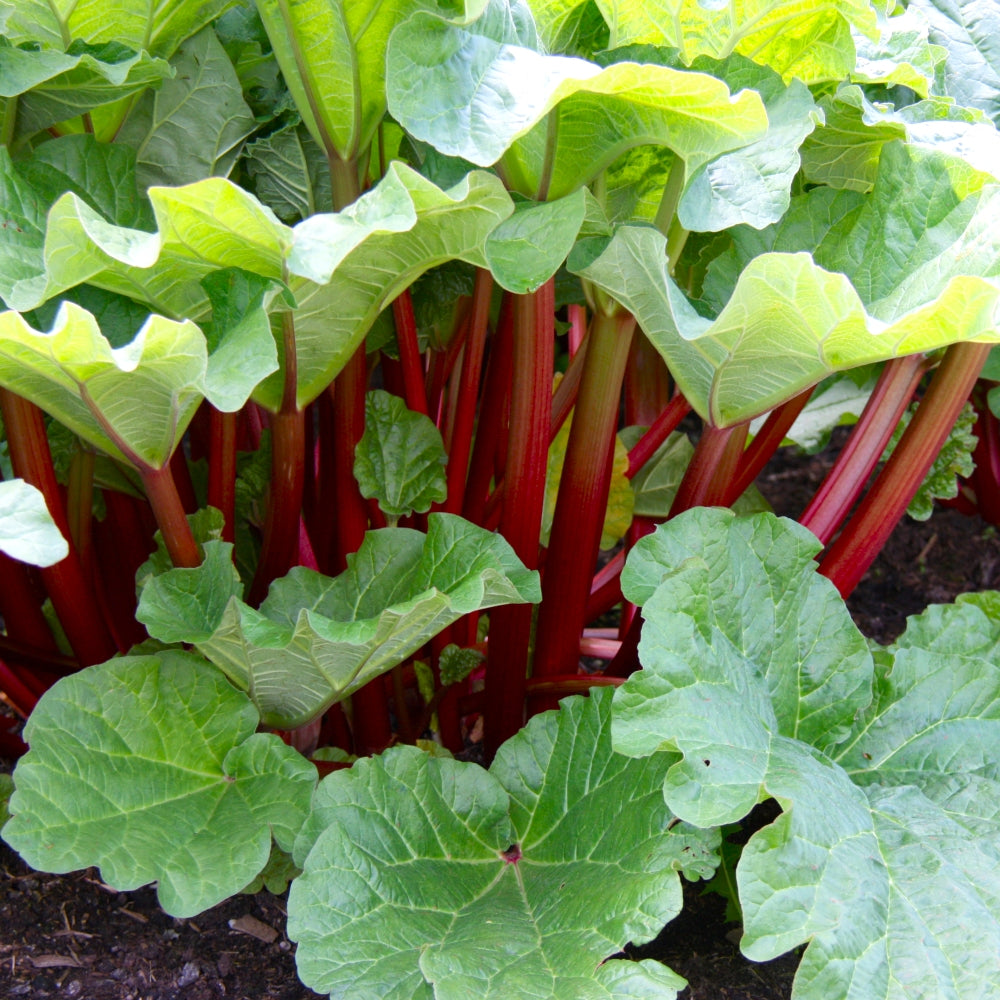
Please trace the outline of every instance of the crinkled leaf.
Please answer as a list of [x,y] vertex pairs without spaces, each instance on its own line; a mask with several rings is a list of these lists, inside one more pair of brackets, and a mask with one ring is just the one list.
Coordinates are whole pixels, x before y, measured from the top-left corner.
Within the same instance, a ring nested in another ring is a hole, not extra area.
[[[445,192],[400,162],[393,162],[377,186],[340,214],[315,216],[296,226],[287,269],[302,278],[289,281],[297,303],[294,317],[296,338],[299,406],[304,406],[318,395],[349,360],[383,309],[425,270],[454,258],[485,268],[484,246],[488,235],[512,210],[512,203],[497,176],[476,170]],[[254,399],[273,410],[281,406],[282,380],[274,376],[259,387]]]
[[0,482],[0,550],[12,558],[38,566],[49,566],[59,562],[68,555],[68,545],[49,513],[42,492],[20,479]]
[[443,501],[447,495],[445,468],[447,457],[438,428],[426,415],[409,410],[403,400],[383,390],[373,390],[365,396],[365,431],[355,451],[354,474],[363,496],[377,499],[381,511],[393,518],[428,511],[433,503]]
[[511,188],[531,197],[560,198],[590,181],[627,149],[646,143],[669,146],[693,169],[723,152],[752,142],[765,132],[767,119],[758,95],[748,91],[733,96],[724,83],[714,77],[661,66],[619,62],[603,70],[593,63],[570,57],[541,54],[508,34],[492,30],[484,18],[465,29],[425,13],[412,16],[393,36],[388,50],[389,107],[392,114],[409,132],[443,152],[486,166],[503,157],[503,169]]
[[948,50],[948,58],[944,65],[945,92],[963,106],[982,109],[995,123],[1000,117],[1000,10],[994,4],[980,0],[913,0],[907,7],[922,14],[930,24],[930,40]]
[[232,4],[234,0],[204,0],[195,4],[185,0],[163,0],[155,4],[138,4],[128,0],[17,0],[6,21],[3,32],[14,42],[38,42],[62,49],[67,37],[92,43],[119,42],[158,57],[169,58],[183,40],[207,25]]
[[301,0],[293,5],[276,0],[254,0],[282,72],[306,127],[327,155],[337,154],[341,159],[353,159],[370,144],[385,111],[386,48],[391,31],[414,10],[443,8],[459,16],[475,16],[485,7],[485,0],[472,0],[468,3],[424,0]]
[[190,642],[254,700],[267,724],[286,729],[300,726],[414,653],[422,644],[464,614],[501,604],[539,601],[538,574],[525,569],[504,539],[452,515],[430,514],[427,535],[410,529],[392,528],[368,532],[358,552],[348,558],[348,569],[336,579],[299,567],[273,584],[259,612],[233,596],[226,602],[215,598],[215,587],[228,596],[235,593],[236,582],[225,562],[230,550],[220,542],[207,542],[203,567],[171,570],[151,581],[143,591],[137,615],[153,636]]
[[[937,455],[934,462],[907,508],[907,513],[916,520],[927,521],[933,512],[935,499],[951,499],[957,496],[959,488],[958,477],[970,477],[975,469],[973,454],[978,439],[972,431],[978,416],[971,404],[966,404]],[[886,460],[897,445],[913,414],[912,406],[905,413],[882,457]]]
[[441,683],[445,685],[459,683],[467,678],[471,672],[484,662],[485,656],[480,650],[473,648],[461,648],[452,643],[446,646],[439,655],[439,667]]
[[328,163],[320,148],[300,123],[282,129],[246,145],[243,163],[257,197],[273,211],[285,224],[293,224],[332,206]]
[[556,272],[566,259],[585,220],[587,208],[586,189],[582,188],[571,194],[550,202],[516,202],[514,213],[500,223],[487,239],[485,250],[490,269],[498,284],[509,291],[521,294],[535,291]]
[[800,167],[799,146],[823,119],[807,86],[795,79],[785,86],[779,75],[742,57],[735,56],[720,64],[708,59],[696,60],[692,68],[714,73],[722,78],[733,91],[751,89],[759,94],[766,108],[768,125],[766,134],[750,144],[716,158],[692,174],[687,181],[678,208],[678,219],[685,229],[699,231],[719,231],[740,223],[759,228],[779,220],[788,208],[791,185]]
[[165,60],[151,57],[148,52],[128,47],[121,38],[96,45],[77,40],[67,47],[60,41],[57,48],[15,47],[6,37],[0,37],[0,98],[18,97],[16,126],[18,135],[29,135],[89,112],[94,109],[134,95],[150,86],[158,85],[173,72]]
[[[291,288],[294,310],[287,295],[275,301],[269,319],[279,342],[290,310],[295,335],[299,406],[304,406],[324,389],[352,355],[384,307],[426,269],[456,257],[485,268],[484,244],[488,235],[513,208],[499,178],[477,170],[447,192],[396,161],[378,184],[342,213],[313,216],[291,231],[251,194],[221,178],[211,178],[178,188],[152,188],[149,193],[159,231],[150,234],[109,225],[75,195],[67,194],[51,208],[45,240],[44,274],[19,277],[0,290],[12,307],[26,309],[84,281],[144,302],[157,312],[204,321],[210,305],[201,279],[214,271],[237,268]],[[277,411],[284,395],[284,374],[279,372],[253,390],[256,401]]]
[[[746,928],[741,948],[753,960],[765,960],[808,941],[795,981],[793,1000],[962,1000],[991,995],[1000,987],[1000,767],[1000,635],[994,594],[913,618],[904,638],[872,660],[832,585],[816,574],[803,528],[765,515],[741,521],[722,511],[694,511],[679,517],[639,544],[622,580],[626,596],[645,602],[640,671],[616,692],[612,730],[616,750],[643,755],[668,746],[684,756],[665,778],[666,801],[677,814],[699,823],[735,821],[762,798],[774,797],[783,815],[749,839],[737,872]],[[855,649],[842,671],[811,668],[845,642]],[[811,596],[799,607],[788,593]],[[827,726],[802,725],[826,717]]]
[[872,104],[859,86],[846,86],[821,102],[827,123],[807,138],[802,148],[802,163],[805,176],[809,181],[849,190],[868,191],[875,185],[882,148],[895,139],[906,140],[911,148],[942,152],[966,162],[971,170],[995,179],[1000,175],[1000,136],[992,124],[982,118],[980,113],[956,106],[948,99],[934,98],[897,110]]
[[698,0],[654,0],[640,3],[633,0],[596,0],[613,29],[613,44],[644,43],[676,47],[687,64],[701,54],[721,59],[735,51],[779,72],[787,80],[796,77],[807,83],[843,79],[854,66],[855,52],[851,28],[877,38],[875,10],[866,0],[836,0],[818,5],[810,0],[746,0],[738,5]]
[[857,32],[853,33],[858,56],[850,78],[858,83],[906,86],[922,97],[928,97],[947,55],[947,49],[929,42],[929,23],[917,6],[911,5],[890,16],[878,9],[878,23],[879,35],[877,40]]
[[115,140],[137,150],[138,179],[144,189],[153,185],[181,185],[212,176],[225,176],[229,174],[246,138],[256,127],[256,121],[243,99],[241,86],[231,62],[212,28],[208,27],[182,43],[171,63],[176,75],[156,90],[148,91],[131,109]]
[[[794,220],[755,235],[748,229],[734,234],[738,250],[730,260],[737,279],[730,297],[714,320],[699,315],[669,274],[663,237],[648,227],[622,226],[609,243],[578,244],[569,262],[570,270],[593,282],[633,312],[697,411],[719,427],[756,416],[836,371],[968,340],[993,341],[998,337],[994,316],[999,294],[993,278],[1000,272],[1000,187],[986,186],[963,165],[954,183],[949,169],[957,162],[941,154],[918,153],[896,143],[883,150],[876,188],[863,202],[816,191],[793,203]],[[806,217],[813,196],[822,212],[811,223]],[[845,201],[855,209],[838,217],[829,210]]]
[[86,441],[116,458],[131,458],[154,468],[161,468],[169,458],[202,399],[207,358],[204,338],[194,323],[173,321],[152,314],[132,342],[116,350],[103,336],[92,315],[68,301],[60,307],[51,332],[34,331],[17,312],[0,312],[0,383],[40,406]]
[[31,750],[17,765],[10,820],[3,830],[4,839],[35,868],[59,873],[98,864],[103,879],[123,891],[157,880],[160,904],[174,916],[192,916],[235,894],[266,866],[273,834],[279,845],[289,849],[307,814],[316,776],[315,768],[276,736],[255,732],[259,716],[250,701],[196,655],[168,650],[157,655],[120,657],[61,680],[44,695],[24,728]]
[[110,222],[124,227],[143,228],[152,222],[149,205],[139,192],[136,179],[135,153],[126,146],[99,142],[90,134],[62,136],[42,144],[27,157],[18,160],[12,168],[32,186],[46,206],[53,205],[66,191],[72,191]]
[[637,763],[613,753],[609,742],[609,692],[596,689],[589,698],[565,699],[559,712],[541,715],[501,748],[489,772],[473,764],[433,758],[405,746],[328,777],[316,793],[313,816],[296,845],[296,856],[304,858],[304,873],[293,885],[289,901],[289,934],[297,943],[298,972],[308,986],[338,997],[455,1000],[521,997],[555,998],[671,997],[684,982],[659,963],[609,960],[628,941],[648,940],[681,909],[679,870],[704,876],[714,868],[718,834],[672,823],[659,790],[671,756],[661,755]]

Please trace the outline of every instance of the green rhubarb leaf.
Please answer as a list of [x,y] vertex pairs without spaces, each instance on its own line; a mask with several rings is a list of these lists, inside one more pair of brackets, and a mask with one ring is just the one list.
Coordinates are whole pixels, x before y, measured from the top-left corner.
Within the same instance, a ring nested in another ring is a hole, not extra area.
[[20,159],[11,167],[29,183],[47,207],[52,205],[67,191],[73,192],[110,222],[124,227],[144,228],[153,222],[148,202],[140,195],[136,179],[135,153],[126,146],[99,142],[91,134],[61,136],[41,144],[26,158]]
[[[49,212],[44,252],[44,274],[16,275],[1,291],[10,306],[25,310],[83,281],[147,304],[154,312],[205,322],[211,306],[202,281],[211,272],[237,268],[289,288],[291,294],[260,304],[268,312],[275,337],[280,341],[289,322],[295,336],[299,406],[305,406],[329,384],[360,344],[383,308],[425,270],[455,257],[485,268],[484,247],[487,236],[513,208],[499,178],[477,170],[446,192],[401,163],[393,163],[380,183],[342,213],[313,216],[291,230],[249,193],[222,178],[210,178],[179,188],[154,188],[149,191],[158,231],[150,233],[110,225],[75,194],[65,194]],[[258,403],[277,411],[285,392],[283,371],[257,385],[251,372],[242,374]],[[26,219],[38,215],[29,195],[17,188],[11,199],[24,195]],[[221,385],[213,382],[208,391],[224,394]]]
[[1000,136],[994,126],[979,113],[954,105],[949,99],[933,98],[897,110],[871,103],[859,86],[845,86],[821,102],[827,123],[805,141],[802,150],[802,163],[805,176],[809,181],[839,188],[861,191],[870,191],[876,181],[881,153],[886,144],[898,139],[907,141],[911,148],[945,153],[964,161],[972,171],[987,175],[988,181],[1000,178]]
[[317,790],[313,814],[295,848],[305,872],[291,887],[288,935],[297,942],[298,973],[309,987],[331,995],[358,998],[464,1000],[471,996],[552,998],[673,997],[685,982],[664,966],[650,960],[634,963],[611,958],[627,943],[651,939],[682,907],[678,871],[704,878],[715,868],[718,834],[674,823],[659,791],[671,754],[632,762],[610,750],[610,693],[596,688],[589,698],[566,698],[558,712],[543,714],[501,748],[489,772],[474,764],[432,757],[405,746],[327,777]]
[[117,458],[159,469],[168,461],[202,399],[207,359],[204,337],[194,324],[151,315],[134,340],[121,348],[112,348],[89,312],[68,301],[60,307],[51,332],[36,332],[17,312],[0,312],[0,384],[37,404],[88,443]]
[[[295,227],[294,240],[288,259],[289,283],[298,305],[293,314],[296,339],[299,407],[304,406],[322,392],[355,352],[382,311],[425,270],[455,258],[480,267],[487,267],[484,247],[488,234],[513,211],[510,199],[496,175],[476,170],[445,192],[400,162],[393,162],[379,184],[342,213],[314,216]],[[254,400],[275,411],[281,405],[282,379],[272,376],[255,391]]]
[[789,206],[791,185],[800,167],[799,146],[823,119],[808,88],[796,79],[785,85],[778,74],[739,56],[733,56],[720,65],[709,59],[696,59],[692,68],[719,75],[734,92],[745,89],[756,91],[764,102],[768,123],[766,134],[750,144],[716,158],[689,176],[678,207],[678,220],[688,230],[717,232],[740,223],[759,228],[780,220]]
[[14,789],[14,784],[12,776],[4,772],[0,776],[0,830],[10,817],[9,808],[9,799]]
[[226,412],[236,412],[245,404],[251,392],[259,382],[278,368],[277,351],[265,310],[275,296],[278,287],[274,282],[236,267],[213,272],[201,280],[212,304],[212,320],[203,324],[209,354],[205,378],[206,394],[216,408]]
[[0,550],[10,557],[33,565],[45,567],[59,562],[68,555],[68,545],[49,513],[42,493],[34,487],[20,479],[0,482]]
[[595,0],[548,0],[548,2],[534,4],[532,10],[541,42],[546,52],[570,55],[578,55],[589,59],[597,50],[606,50],[609,46],[609,28]]
[[653,65],[617,63],[604,69],[583,59],[541,54],[521,37],[486,17],[465,28],[427,14],[415,14],[393,34],[388,51],[389,111],[412,134],[446,153],[486,167],[502,158],[502,169],[511,188],[529,197],[558,199],[587,184],[626,150],[644,144],[665,145],[683,158],[692,171],[717,155],[752,142],[764,134],[768,119],[757,93],[731,94],[725,83],[712,76]]
[[246,138],[258,125],[243,98],[240,82],[229,58],[212,28],[208,27],[183,42],[170,62],[176,76],[142,96],[130,110],[114,141],[136,149],[139,181],[144,190],[153,185],[181,185],[212,176],[227,176],[231,170]]
[[7,17],[3,32],[13,43],[30,42],[65,49],[67,39],[76,39],[95,44],[118,42],[163,58],[170,58],[182,41],[210,23],[228,7],[233,5],[233,0],[205,0],[196,4],[183,0],[165,0],[156,4],[138,4],[125,0],[17,0]]
[[365,405],[365,431],[355,451],[354,474],[363,496],[377,499],[380,509],[392,519],[418,512],[425,513],[433,503],[442,501],[448,496],[445,469],[447,457],[439,431],[429,417],[409,410],[402,399],[382,390],[367,393]]
[[320,148],[301,124],[296,123],[281,129],[265,137],[252,142],[245,147],[243,163],[251,182],[252,190],[263,203],[273,210],[283,223],[292,224],[331,207],[332,197],[328,163]]
[[122,657],[62,679],[43,696],[24,729],[31,749],[18,763],[4,838],[32,867],[57,873],[98,865],[103,880],[123,891],[157,881],[160,905],[174,916],[193,916],[241,890],[266,866],[273,838],[289,850],[306,817],[316,777],[314,766],[272,734],[255,733],[259,719],[251,701],[196,655],[167,650],[156,655]]
[[923,98],[928,97],[936,82],[948,52],[943,46],[932,44],[929,39],[930,25],[918,6],[912,4],[889,16],[877,9],[879,34],[877,40],[854,31],[857,54],[856,63],[851,73],[851,79],[857,83],[906,86]]
[[427,535],[411,529],[391,528],[368,532],[358,552],[348,558],[348,569],[336,579],[299,567],[273,584],[259,612],[237,599],[237,578],[225,564],[231,549],[220,542],[206,542],[204,566],[194,569],[173,569],[153,579],[143,590],[137,615],[154,637],[191,643],[255,701],[266,724],[288,729],[302,725],[416,652],[428,640],[464,614],[502,604],[540,601],[538,574],[525,569],[503,538],[452,515],[430,514]]
[[165,315],[198,320],[208,315],[209,301],[200,280],[213,271],[236,266],[276,281],[282,281],[284,258],[291,244],[291,232],[251,195],[221,178],[211,178],[180,188],[154,188],[149,192],[158,231],[150,233],[112,224],[71,191],[51,206],[45,235],[43,275],[0,288],[10,307],[24,311],[84,281],[132,298]]
[[559,269],[571,250],[585,220],[587,211],[586,188],[580,189],[557,200],[546,202],[517,202],[512,215],[502,221],[488,237],[485,250],[490,269],[498,284],[509,291],[519,294],[535,291]]
[[739,5],[695,0],[656,0],[640,3],[630,0],[596,0],[609,24],[613,26],[612,45],[640,43],[675,47],[687,64],[701,54],[722,59],[735,51],[779,72],[787,80],[796,77],[806,83],[843,79],[854,66],[855,52],[851,27],[871,37],[877,37],[875,8],[865,0],[837,0],[819,5],[805,0],[746,0]]
[[[837,198],[838,192],[813,192],[791,208],[796,220],[756,235],[750,229],[733,232],[737,248],[730,273],[739,274],[730,297],[714,320],[699,314],[669,275],[664,238],[650,228],[623,225],[609,242],[579,243],[569,261],[570,270],[595,284],[633,312],[698,413],[720,427],[757,416],[832,373],[894,357],[932,350],[965,340],[994,341],[998,338],[994,315],[999,298],[995,278],[1000,272],[1000,187],[988,186],[963,163],[940,153],[923,153],[894,142],[882,151],[877,185],[868,200]],[[816,197],[821,220],[805,221],[811,198]],[[854,208],[840,216],[834,206]]]
[[612,730],[616,750],[641,756],[669,748],[684,756],[665,776],[665,800],[678,816],[699,824],[735,822],[763,798],[775,798],[782,816],[750,837],[736,873],[746,929],[741,946],[747,957],[762,961],[807,943],[794,985],[793,1000],[969,1000],[994,993],[1000,986],[1000,767],[1000,630],[996,595],[985,595],[914,618],[902,640],[871,658],[834,587],[817,573],[812,557],[819,547],[799,525],[764,515],[738,520],[724,510],[701,510],[682,515],[638,544],[622,578],[626,596],[643,604],[642,669],[616,692]]
[[57,48],[37,48],[31,44],[21,47],[12,45],[9,37],[0,37],[0,98],[18,98],[16,129],[18,135],[30,135],[98,108],[129,97],[160,83],[174,72],[165,60],[151,57],[148,52],[130,48],[119,38],[95,45],[78,40],[66,47],[60,39]]
[[944,64],[944,92],[963,106],[982,109],[995,123],[1000,119],[1000,11],[994,5],[981,3],[976,0],[912,0],[907,8],[923,15],[930,25],[930,41],[947,49],[948,57]]
[[344,160],[356,159],[370,144],[386,110],[385,53],[391,31],[413,11],[427,8],[446,9],[459,16],[474,17],[485,7],[485,0],[428,2],[420,0],[351,0],[301,0],[293,5],[277,0],[254,0],[282,73],[305,125],[324,152]]

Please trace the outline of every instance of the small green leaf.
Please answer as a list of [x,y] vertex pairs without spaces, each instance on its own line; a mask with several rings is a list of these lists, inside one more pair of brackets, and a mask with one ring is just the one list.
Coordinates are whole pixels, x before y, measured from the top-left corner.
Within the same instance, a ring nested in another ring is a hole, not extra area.
[[436,502],[443,501],[447,495],[445,469],[447,458],[439,431],[426,415],[410,411],[403,400],[383,390],[373,390],[365,396],[365,431],[355,451],[354,474],[364,497],[377,499],[381,510],[393,519],[416,512],[424,513]]
[[298,942],[298,973],[312,989],[355,998],[466,1000],[469,996],[579,998],[672,997],[684,983],[658,962],[629,963],[612,958],[626,942],[648,940],[681,909],[679,871],[708,875],[716,863],[717,833],[672,823],[659,790],[670,755],[632,762],[611,752],[608,721],[611,700],[606,690],[595,690],[589,698],[567,698],[558,713],[540,715],[500,750],[490,770],[401,747],[326,778],[317,792],[313,814],[295,848],[305,872],[293,885],[289,900],[289,935]]
[[58,563],[68,555],[68,545],[49,513],[42,493],[34,487],[20,479],[0,482],[0,550],[10,557],[33,565],[45,567]]
[[98,864],[103,879],[123,891],[157,880],[160,905],[174,916],[192,916],[237,893],[264,868],[270,852],[272,833],[279,845],[289,850],[307,815],[316,777],[315,768],[276,736],[255,732],[259,721],[252,703],[198,656],[168,650],[157,655],[119,658],[59,680],[41,699],[24,730],[31,749],[18,763],[4,839],[35,868],[59,873]]
[[525,294],[536,290],[558,270],[571,250],[586,216],[586,188],[580,189],[557,200],[546,202],[517,202],[513,213],[491,232],[486,243],[486,255],[492,275],[502,287],[518,294]]
[[358,552],[348,558],[348,569],[335,580],[299,566],[274,584],[258,612],[235,597],[237,581],[229,565],[229,547],[220,542],[207,542],[202,567],[167,571],[144,588],[137,615],[153,636],[191,642],[237,686],[251,695],[267,725],[288,729],[302,725],[416,652],[429,639],[464,614],[502,604],[540,601],[538,574],[525,569],[504,539],[452,515],[430,514],[427,535],[410,529],[392,528],[368,532]]
[[243,163],[250,179],[252,189],[260,200],[274,211],[281,221],[290,225],[333,207],[328,164],[320,148],[301,124],[287,126],[265,137],[249,143],[245,148]]

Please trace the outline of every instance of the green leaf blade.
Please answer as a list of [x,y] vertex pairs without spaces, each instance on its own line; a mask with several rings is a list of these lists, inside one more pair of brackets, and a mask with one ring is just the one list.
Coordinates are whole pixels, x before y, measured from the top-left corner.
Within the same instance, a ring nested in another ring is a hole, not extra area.
[[120,889],[132,889],[157,879],[161,905],[176,916],[191,916],[238,892],[265,866],[270,850],[271,830],[288,846],[306,818],[316,770],[274,736],[254,733],[258,716],[251,703],[197,656],[171,651],[152,657],[125,657],[63,679],[43,697],[24,732],[33,747],[18,765],[4,838],[37,869],[62,872],[99,864],[103,878]]

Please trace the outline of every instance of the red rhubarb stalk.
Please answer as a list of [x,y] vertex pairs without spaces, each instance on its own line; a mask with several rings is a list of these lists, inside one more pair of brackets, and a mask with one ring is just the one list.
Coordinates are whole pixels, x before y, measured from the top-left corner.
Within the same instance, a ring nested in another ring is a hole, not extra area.
[[950,432],[976,381],[991,348],[989,344],[963,343],[948,348],[927,392],[890,458],[853,516],[821,561],[820,572],[829,578],[845,598],[853,591],[885,543],[923,481]]

